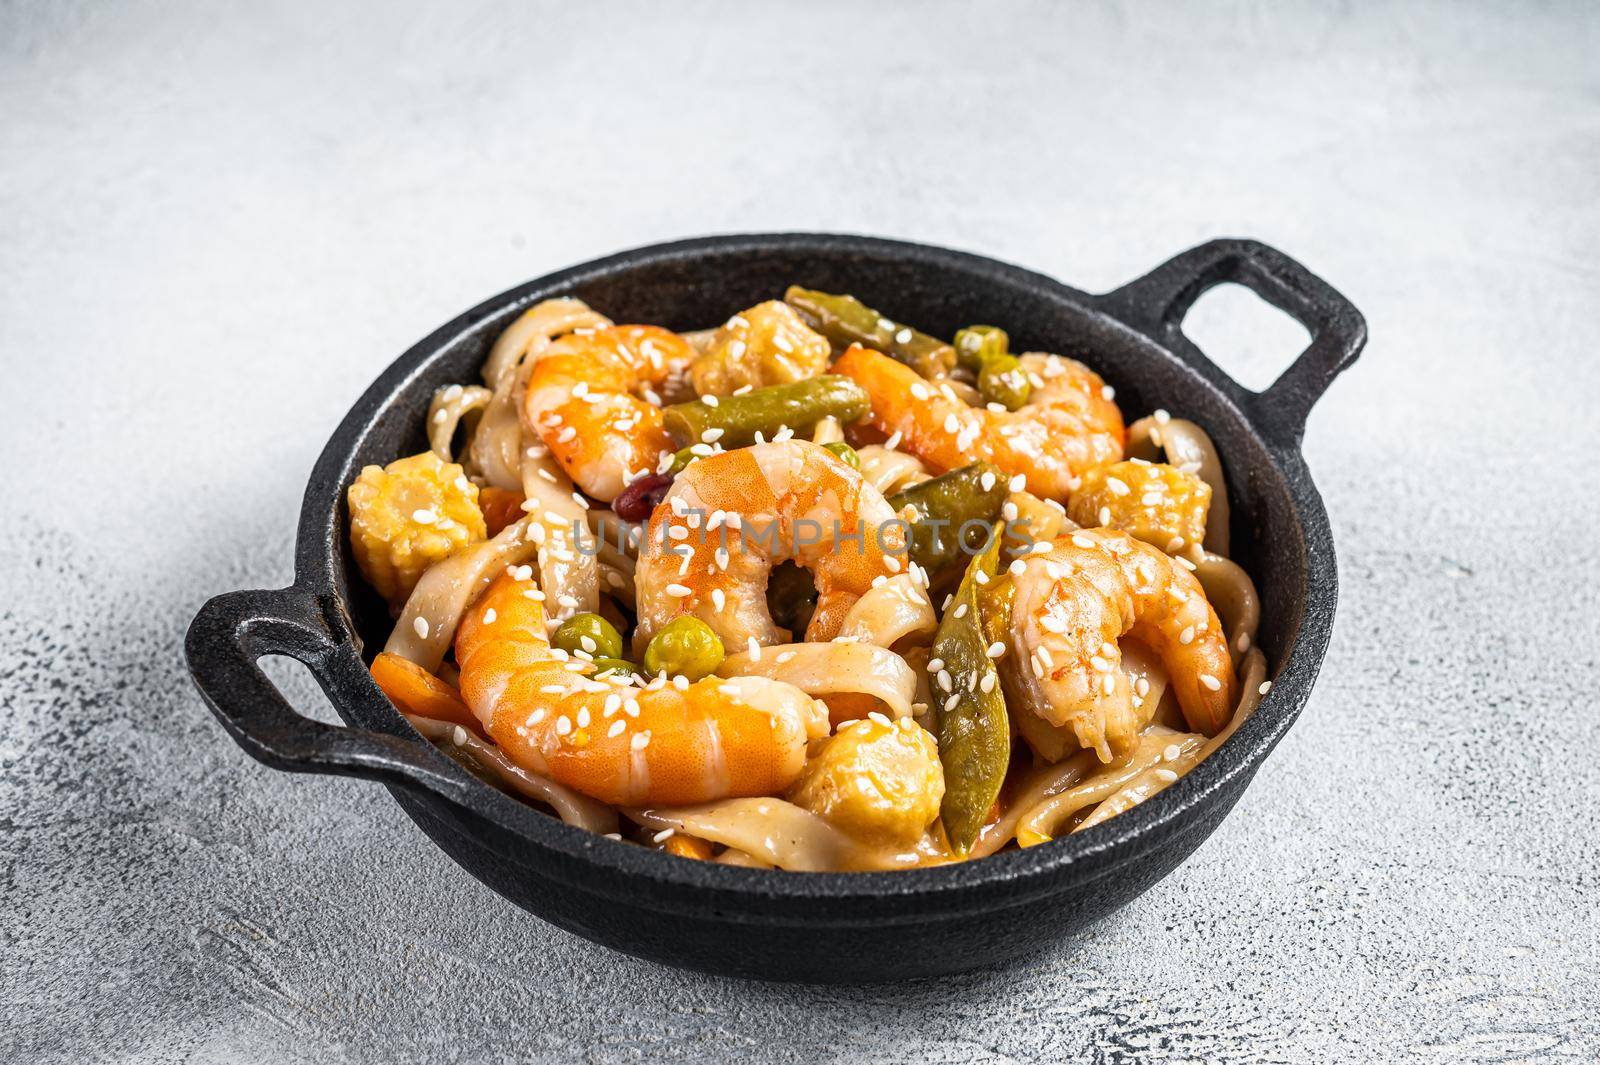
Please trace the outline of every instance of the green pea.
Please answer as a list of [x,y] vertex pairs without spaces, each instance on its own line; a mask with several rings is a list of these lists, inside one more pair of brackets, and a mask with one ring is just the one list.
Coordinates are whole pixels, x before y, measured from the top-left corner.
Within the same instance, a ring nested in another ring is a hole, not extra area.
[[557,630],[552,639],[552,645],[569,653],[583,651],[596,658],[620,658],[622,653],[622,639],[616,628],[598,614],[590,613],[579,613],[565,621]]
[[688,615],[681,615],[670,622],[653,637],[646,649],[643,660],[646,670],[653,674],[682,675],[694,681],[713,674],[724,660],[725,652],[720,638],[705,622]]
[[985,401],[997,403],[1012,411],[1021,407],[1031,395],[1031,385],[1017,358],[1009,355],[992,356],[983,363],[978,379],[978,388]]
[[962,366],[975,372],[981,369],[985,361],[991,358],[1008,354],[1009,338],[1004,330],[993,326],[975,325],[956,332],[954,347],[958,363]]
[[859,457],[854,449],[845,442],[840,441],[826,444],[822,446],[837,456],[853,468],[859,470],[861,466]]
[[675,475],[681,472],[691,463],[701,456],[693,451],[694,444],[676,452],[666,472],[670,475]]
[[613,673],[632,675],[639,672],[638,667],[633,663],[623,659],[614,657],[595,657],[594,662],[596,668],[593,676],[598,677]]

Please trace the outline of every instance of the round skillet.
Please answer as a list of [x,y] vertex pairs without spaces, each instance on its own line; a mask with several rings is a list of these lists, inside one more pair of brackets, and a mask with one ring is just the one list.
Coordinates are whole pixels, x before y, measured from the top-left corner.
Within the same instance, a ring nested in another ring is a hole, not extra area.
[[[836,982],[890,980],[992,965],[1033,951],[1114,911],[1166,875],[1214,830],[1305,704],[1329,641],[1337,593],[1335,560],[1326,514],[1298,448],[1313,403],[1365,344],[1365,322],[1345,299],[1295,261],[1252,240],[1217,240],[1185,252],[1121,289],[1094,297],[1030,271],[967,253],[866,237],[785,233],[710,237],[632,250],[551,274],[494,297],[434,332],[395,361],[354,405],[325,447],[305,490],[292,587],[225,594],[206,603],[187,632],[186,655],[195,683],[223,726],[250,755],[276,769],[367,777],[381,782],[418,825],[465,869],[516,904],[569,931],[629,953],[679,966],[754,977]],[[793,284],[856,295],[892,318],[945,337],[972,321],[1002,324],[1018,350],[1050,350],[1083,358],[1110,382],[1129,421],[1162,406],[1209,431],[1225,464],[1232,507],[1234,558],[1255,577],[1264,606],[1259,640],[1275,684],[1260,708],[1216,754],[1158,796],[1102,825],[1034,848],[942,868],[870,874],[793,874],[692,861],[586,834],[480,782],[420,738],[372,683],[365,664],[386,639],[389,617],[355,572],[348,541],[344,492],[362,467],[423,450],[427,402],[442,384],[474,380],[495,336],[531,303],[555,296],[578,296],[614,319],[702,329]],[[1245,389],[1212,364],[1180,331],[1184,314],[1202,292],[1223,282],[1241,283],[1304,324],[1312,341],[1274,384],[1259,394]],[[326,725],[296,714],[255,663],[269,653],[295,657],[314,674],[348,727]]]

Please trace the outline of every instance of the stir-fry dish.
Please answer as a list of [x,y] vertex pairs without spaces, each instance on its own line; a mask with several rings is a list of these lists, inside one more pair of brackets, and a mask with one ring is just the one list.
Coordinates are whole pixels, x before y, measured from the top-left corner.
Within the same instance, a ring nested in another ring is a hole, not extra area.
[[973,324],[946,341],[885,317],[851,297],[795,288],[705,331],[681,334],[653,325],[618,325],[576,299],[550,299],[527,310],[497,338],[476,382],[439,389],[427,415],[429,450],[364,470],[348,490],[350,538],[361,573],[398,619],[371,668],[376,683],[423,736],[484,780],[589,831],[695,860],[796,871],[891,870],[962,861],[1084,830],[1153,797],[1213,753],[1252,711],[1270,686],[1255,638],[1260,609],[1252,579],[1228,557],[1227,491],[1219,458],[1203,429],[1159,410],[1126,426],[1112,389],[1086,364],[1058,354],[1014,353],[1002,328]]

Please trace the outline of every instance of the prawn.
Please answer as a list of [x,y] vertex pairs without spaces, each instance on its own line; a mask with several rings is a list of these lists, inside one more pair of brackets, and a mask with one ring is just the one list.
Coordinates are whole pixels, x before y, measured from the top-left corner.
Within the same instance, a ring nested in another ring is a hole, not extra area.
[[1121,414],[1103,380],[1082,363],[1063,357],[1035,354],[1021,356],[1022,367],[1034,385],[1027,401],[1015,412],[968,404],[945,383],[926,381],[912,369],[877,351],[854,345],[836,360],[831,372],[851,377],[871,395],[869,423],[941,473],[983,460],[1014,477],[1021,474],[1030,493],[1048,499],[1064,500],[1078,485],[1079,476],[1087,470],[1121,459],[1126,435]]
[[792,439],[759,444],[698,459],[681,471],[652,517],[647,544],[636,571],[639,647],[676,615],[688,613],[707,623],[728,646],[743,648],[753,639],[759,647],[787,641],[787,633],[772,620],[766,597],[767,579],[775,563],[791,560],[812,573],[819,599],[804,638],[811,641],[829,640],[838,634],[851,608],[872,587],[906,570],[904,524],[882,494],[836,454],[810,441]]
[[1192,730],[1212,736],[1226,725],[1238,700],[1238,688],[1223,627],[1196,577],[1163,552],[1124,533],[1097,529],[1077,531],[1048,542],[1048,549],[1025,556],[1011,573],[1015,588],[1010,630],[1011,653],[1002,662],[1003,678],[1018,710],[1035,713],[1055,726],[1070,726],[1081,744],[1107,763],[1129,751],[1149,714],[1140,710],[1145,694],[1122,667],[1121,637],[1134,636],[1161,659],[1182,713]]
[[609,504],[636,477],[656,471],[662,457],[677,449],[663,424],[662,393],[676,392],[697,352],[682,336],[656,326],[626,325],[568,334],[552,342],[540,356],[529,377],[523,403],[523,417],[568,476],[589,496]]
[[809,742],[828,735],[828,708],[787,683],[760,678],[707,678],[694,683],[660,677],[640,687],[628,676],[592,678],[593,664],[552,647],[547,636],[542,594],[524,566],[497,578],[462,619],[455,643],[462,699],[498,747],[516,765],[603,802],[621,806],[694,804],[723,798],[779,794],[794,782],[804,767]]

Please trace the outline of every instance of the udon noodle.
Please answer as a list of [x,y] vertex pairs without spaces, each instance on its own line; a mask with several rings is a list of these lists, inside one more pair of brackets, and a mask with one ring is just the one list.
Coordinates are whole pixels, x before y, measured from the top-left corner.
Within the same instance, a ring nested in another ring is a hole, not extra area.
[[1255,583],[1230,557],[1228,485],[1218,453],[1202,426],[1159,410],[1124,425],[1111,388],[1083,363],[1059,356],[1013,356],[1003,330],[975,325],[945,343],[846,298],[796,288],[712,328],[682,335],[654,326],[619,326],[576,299],[544,300],[504,329],[482,365],[482,383],[440,387],[427,412],[428,451],[365,470],[349,492],[356,562],[396,619],[373,676],[422,735],[486,782],[594,834],[703,861],[793,871],[892,870],[969,860],[1087,830],[1161,794],[1227,742],[1269,690]]

